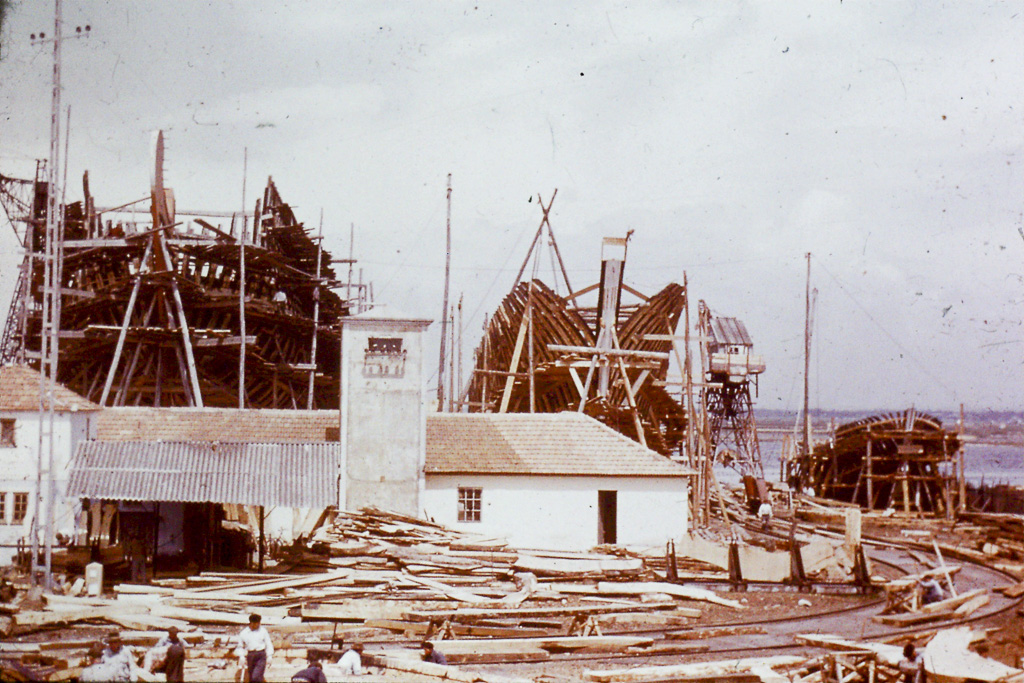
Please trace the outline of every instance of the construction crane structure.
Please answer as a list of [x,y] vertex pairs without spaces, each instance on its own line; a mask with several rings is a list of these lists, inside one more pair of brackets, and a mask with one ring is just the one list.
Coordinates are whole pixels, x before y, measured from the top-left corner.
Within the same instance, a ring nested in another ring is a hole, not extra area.
[[757,377],[766,370],[762,357],[753,353],[753,341],[743,322],[737,318],[715,316],[704,301],[700,301],[698,307],[698,334],[701,341],[701,358],[704,383],[701,388],[701,401],[705,417],[709,450],[713,460],[732,467],[743,475],[760,479],[764,477],[752,400],[757,392]]
[[[87,173],[83,177],[83,200],[59,207],[63,227],[56,246],[59,289],[58,382],[100,405],[175,406],[269,408],[336,408],[339,388],[338,319],[371,306],[372,287],[351,281],[351,259],[335,260],[295,215],[270,178],[252,213],[177,210],[174,192],[164,184],[163,135],[154,135],[154,169],[147,197],[112,208],[97,208]],[[35,180],[27,181],[0,176],[0,198],[25,253],[0,346],[0,362],[22,362],[36,367],[40,363],[44,267],[47,242],[44,220],[49,193],[42,164]],[[349,282],[338,281],[332,263],[349,262]]]

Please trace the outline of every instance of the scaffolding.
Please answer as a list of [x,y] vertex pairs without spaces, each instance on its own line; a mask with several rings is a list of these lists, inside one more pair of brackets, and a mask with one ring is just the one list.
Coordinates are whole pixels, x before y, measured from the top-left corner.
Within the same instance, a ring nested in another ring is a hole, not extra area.
[[[155,135],[154,170],[149,197],[110,208],[97,208],[86,172],[83,178],[83,199],[60,207],[64,228],[59,293],[60,313],[58,383],[103,406],[195,406],[261,408],[335,408],[339,389],[338,319],[371,306],[368,284],[338,281],[331,264],[354,259],[333,260],[282,198],[270,177],[252,213],[177,210],[173,190],[163,185],[163,134]],[[4,205],[26,254],[3,333],[2,362],[23,362],[38,367],[42,343],[42,304],[46,239],[39,227],[49,197],[47,185],[38,178],[33,182],[2,178]],[[333,291],[340,288],[349,294],[344,300]],[[25,198],[31,182],[32,200]]]
[[876,415],[845,424],[837,428],[833,440],[814,447],[809,455],[797,454],[788,467],[799,488],[810,487],[818,496],[855,504],[868,509],[896,509],[905,512],[929,512],[949,516],[964,505],[964,463],[960,434],[943,429],[941,420],[910,408],[905,412]]
[[[512,290],[487,322],[462,406],[470,412],[555,412],[572,410],[586,413],[631,438],[664,455],[677,456],[686,437],[688,407],[682,392],[670,393],[667,380],[674,336],[686,303],[685,287],[674,282],[650,297],[623,283],[628,238],[605,238],[602,245],[601,281],[573,291],[548,221],[551,203],[539,202],[544,216]],[[545,233],[552,248],[556,288],[551,288],[536,276],[540,245]],[[580,302],[589,293],[597,293],[597,304],[588,307]],[[533,258],[533,275],[526,281],[520,280]],[[563,296],[555,291],[560,285],[569,293]]]

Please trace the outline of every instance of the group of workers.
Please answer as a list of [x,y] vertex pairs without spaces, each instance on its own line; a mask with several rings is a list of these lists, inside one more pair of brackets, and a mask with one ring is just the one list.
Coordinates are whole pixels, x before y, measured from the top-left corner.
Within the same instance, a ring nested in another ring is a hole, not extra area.
[[[124,644],[119,632],[112,632],[107,639],[105,648],[96,647],[90,654],[94,662],[83,670],[79,680],[85,683],[102,681],[123,682],[139,680],[136,654]],[[266,670],[270,666],[274,652],[273,640],[258,614],[252,614],[246,627],[235,637],[233,654],[239,658],[239,664],[245,671],[245,680],[251,683],[264,683]],[[145,654],[142,668],[149,672],[163,672],[169,683],[184,682],[184,667],[186,656],[185,643],[176,627],[172,626],[165,635]],[[340,675],[360,675],[368,672],[362,666],[363,645],[354,642],[341,656],[334,671]],[[311,654],[307,666],[290,677],[293,683],[328,683],[318,656]],[[421,646],[421,660],[446,665],[446,657],[429,641],[422,641]]]

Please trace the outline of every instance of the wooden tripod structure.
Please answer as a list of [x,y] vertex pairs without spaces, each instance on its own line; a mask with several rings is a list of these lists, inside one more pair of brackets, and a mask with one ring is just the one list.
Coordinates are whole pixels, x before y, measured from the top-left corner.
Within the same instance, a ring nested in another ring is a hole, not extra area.
[[[476,361],[465,403],[471,412],[557,412],[571,409],[592,415],[615,429],[665,455],[675,454],[686,433],[687,408],[665,388],[672,342],[665,334],[675,332],[685,304],[685,287],[674,283],[649,298],[622,282],[628,238],[605,238],[602,250],[602,277],[598,283],[573,291],[548,219],[555,194],[546,205],[541,199],[542,220],[511,291],[487,323],[485,334],[476,354]],[[537,278],[538,246],[546,232],[557,262],[556,281],[559,275],[568,293],[564,296]],[[579,299],[592,292],[598,293],[597,306],[583,306]],[[622,305],[623,291],[639,299],[639,304]],[[521,280],[532,257],[534,261],[533,276],[527,281]]]

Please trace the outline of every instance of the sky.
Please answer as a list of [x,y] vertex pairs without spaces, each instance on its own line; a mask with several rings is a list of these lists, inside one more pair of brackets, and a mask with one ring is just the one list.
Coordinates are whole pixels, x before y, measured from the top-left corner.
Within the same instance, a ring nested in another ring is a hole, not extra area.
[[[452,173],[452,301],[463,297],[463,356],[468,367],[484,321],[510,289],[541,217],[538,194],[547,202],[558,189],[549,219],[575,289],[598,281],[601,237],[631,235],[624,280],[646,294],[688,276],[692,301],[704,300],[715,314],[743,319],[766,363],[756,400],[762,408],[797,409],[802,405],[806,254],[811,253],[811,286],[816,289],[810,383],[812,407],[857,410],[906,409],[1020,410],[1024,404],[1024,57],[1021,7],[1013,2],[710,1],[706,2],[211,2],[137,3],[64,0],[65,33],[89,24],[89,38],[63,42],[62,111],[70,114],[67,198],[79,200],[84,169],[99,205],[113,206],[148,195],[152,131],[162,129],[166,140],[165,180],[181,209],[240,210],[244,176],[249,211],[269,176],[308,227],[323,225],[326,247],[346,257],[352,225],[355,255],[379,302],[421,317],[440,319],[444,269],[447,174]],[[54,30],[52,2],[15,0],[0,38],[0,174],[30,178],[49,148],[51,48],[32,44],[28,34]],[[20,258],[14,234],[0,215],[0,309],[7,310]],[[539,262],[539,277],[553,283],[547,249]],[[438,334],[434,324],[427,366],[436,365]]]

